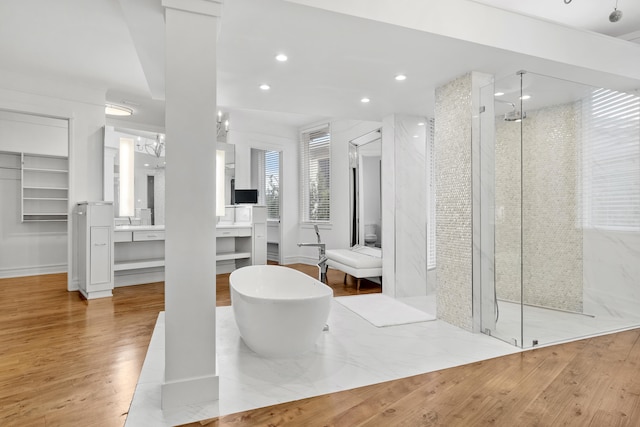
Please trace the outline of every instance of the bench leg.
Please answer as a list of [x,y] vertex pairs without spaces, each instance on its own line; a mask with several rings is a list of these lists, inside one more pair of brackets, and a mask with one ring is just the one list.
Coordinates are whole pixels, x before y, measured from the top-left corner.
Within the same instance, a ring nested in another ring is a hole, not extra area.
[[357,278],[357,283],[356,287],[357,291],[359,291],[361,282],[361,279],[359,278]]
[[347,273],[345,273],[343,281],[343,284],[346,285],[347,283]]

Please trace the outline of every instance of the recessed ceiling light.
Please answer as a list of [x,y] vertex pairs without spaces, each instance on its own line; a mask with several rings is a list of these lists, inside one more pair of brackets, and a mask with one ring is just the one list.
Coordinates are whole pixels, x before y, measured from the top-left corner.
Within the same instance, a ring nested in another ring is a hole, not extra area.
[[413,138],[419,138],[419,135],[413,135]]
[[420,122],[416,125],[420,126],[424,126],[426,124],[424,122]]
[[504,95],[504,92],[496,92],[494,95],[494,96],[499,97]]
[[151,165],[147,163],[144,164],[145,167],[149,167]]
[[266,91],[270,89],[270,85],[266,84],[261,84],[259,87],[261,90]]
[[278,54],[275,58],[277,61],[282,62],[286,62],[288,59],[287,55],[283,54]]
[[399,74],[395,76],[395,80],[399,81],[403,81],[407,79],[406,75],[402,74]]
[[362,103],[369,103],[370,101],[370,99],[366,97],[363,97],[361,100]]
[[105,114],[109,115],[118,116],[129,116],[133,114],[133,110],[130,108],[112,104],[105,104]]
[[523,95],[519,98],[522,100],[527,100],[531,98],[531,96],[529,95]]

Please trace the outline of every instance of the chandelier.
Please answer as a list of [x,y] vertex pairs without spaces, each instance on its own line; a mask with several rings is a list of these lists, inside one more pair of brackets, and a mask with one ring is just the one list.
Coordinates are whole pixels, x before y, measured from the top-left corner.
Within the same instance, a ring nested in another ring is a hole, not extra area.
[[138,137],[138,142],[136,145],[137,151],[146,153],[154,156],[157,158],[164,157],[165,152],[165,135],[158,133],[155,140],[152,140],[145,138]]

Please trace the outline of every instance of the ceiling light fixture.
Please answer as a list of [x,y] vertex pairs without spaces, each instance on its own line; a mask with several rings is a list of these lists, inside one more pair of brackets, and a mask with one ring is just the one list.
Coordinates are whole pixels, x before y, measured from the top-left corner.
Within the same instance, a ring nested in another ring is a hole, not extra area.
[[286,62],[288,59],[287,55],[281,53],[276,56],[275,59],[280,62]]
[[527,100],[531,98],[531,96],[529,95],[522,95],[520,98],[520,100]]
[[494,93],[494,96],[499,97],[504,95],[504,92],[498,92]]
[[617,22],[622,19],[623,14],[622,11],[621,11],[617,9],[618,1],[619,0],[616,0],[616,4],[614,8],[614,10],[609,16],[609,21],[613,23]]
[[266,91],[270,89],[270,85],[266,84],[261,84],[259,87],[261,90]]
[[370,99],[366,97],[363,97],[361,100],[362,103],[369,103],[370,101]]
[[105,104],[105,114],[115,116],[130,116],[133,114],[133,110],[130,108],[117,105],[113,104]]
[[402,74],[399,74],[395,76],[395,80],[399,81],[403,81],[407,79],[406,75]]
[[424,126],[426,124],[424,122],[420,122],[416,125],[420,126]]

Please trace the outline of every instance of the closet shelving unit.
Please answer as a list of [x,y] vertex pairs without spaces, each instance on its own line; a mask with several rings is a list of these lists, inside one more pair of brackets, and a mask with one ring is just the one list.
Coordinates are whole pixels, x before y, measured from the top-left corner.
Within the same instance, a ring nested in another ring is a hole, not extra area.
[[22,222],[59,222],[68,220],[69,181],[68,162],[68,157],[51,156],[21,153],[21,191],[22,195],[21,214]]

